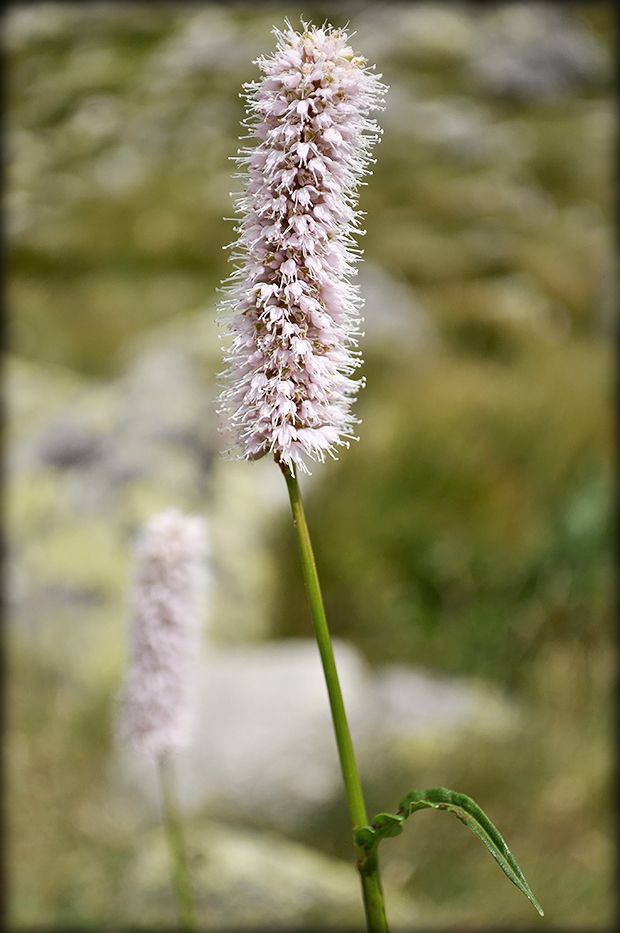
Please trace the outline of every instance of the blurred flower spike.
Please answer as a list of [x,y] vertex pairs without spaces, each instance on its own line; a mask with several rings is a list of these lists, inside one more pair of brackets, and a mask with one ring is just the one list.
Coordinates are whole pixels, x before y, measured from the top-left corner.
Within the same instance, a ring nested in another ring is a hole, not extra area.
[[202,518],[182,515],[177,509],[169,509],[154,516],[145,524],[136,546],[136,566],[133,593],[133,617],[130,635],[130,659],[122,698],[120,730],[122,740],[139,751],[155,756],[166,755],[186,747],[189,743],[191,723],[189,688],[191,665],[198,647],[198,624],[205,588],[205,528]]
[[235,439],[229,452],[253,460],[271,451],[281,463],[307,471],[303,455],[321,461],[339,445],[347,446],[356,420],[349,409],[362,380],[350,378],[361,362],[356,346],[361,302],[351,281],[359,253],[352,235],[359,231],[360,212],[355,209],[357,185],[371,163],[370,150],[381,130],[367,114],[382,107],[385,88],[363,59],[354,55],[343,29],[307,27],[297,34],[286,20],[286,31],[273,30],[278,43],[274,55],[257,59],[263,77],[244,86],[249,111],[245,125],[260,144],[239,150],[237,158],[246,186],[236,203],[241,218],[232,258],[237,267],[227,281],[221,308],[234,338],[226,356],[226,387],[220,398]]

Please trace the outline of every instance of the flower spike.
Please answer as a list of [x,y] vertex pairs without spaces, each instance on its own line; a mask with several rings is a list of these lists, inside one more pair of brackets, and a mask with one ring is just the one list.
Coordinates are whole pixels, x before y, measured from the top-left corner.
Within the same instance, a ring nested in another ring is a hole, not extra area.
[[198,625],[205,587],[205,528],[202,518],[182,515],[177,509],[169,509],[150,518],[143,529],[136,547],[136,563],[133,596],[133,618],[130,633],[130,657],[122,699],[120,729],[122,739],[136,749],[152,756],[168,755],[187,746],[190,736],[191,716],[188,683],[191,665],[198,646]]
[[258,58],[262,80],[244,85],[249,112],[245,125],[259,144],[239,151],[238,164],[245,168],[245,190],[237,199],[237,213],[242,215],[232,258],[237,264],[226,285],[227,296],[221,304],[234,339],[226,355],[226,387],[219,398],[234,438],[231,451],[251,460],[272,452],[282,464],[307,471],[304,456],[321,462],[339,446],[348,446],[356,419],[350,412],[351,403],[362,382],[351,377],[362,360],[355,349],[361,300],[350,280],[358,260],[353,235],[359,233],[360,212],[355,209],[357,185],[368,170],[370,150],[382,130],[367,115],[381,106],[386,88],[350,47],[345,30],[304,25],[300,34],[286,21],[286,30],[273,29],[277,42],[275,54]]

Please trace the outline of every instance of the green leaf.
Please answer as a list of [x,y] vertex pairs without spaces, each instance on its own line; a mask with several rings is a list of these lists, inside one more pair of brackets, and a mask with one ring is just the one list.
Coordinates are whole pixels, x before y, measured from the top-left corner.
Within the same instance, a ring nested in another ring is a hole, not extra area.
[[466,795],[443,788],[436,788],[427,790],[410,792],[401,802],[396,814],[380,813],[374,819],[371,825],[358,829],[354,835],[355,844],[361,847],[366,853],[366,857],[371,854],[382,839],[398,835],[402,830],[402,824],[412,813],[425,808],[451,811],[479,837],[510,880],[516,885],[535,907],[541,916],[545,916],[542,908],[530,888],[522,872],[500,833],[477,804]]

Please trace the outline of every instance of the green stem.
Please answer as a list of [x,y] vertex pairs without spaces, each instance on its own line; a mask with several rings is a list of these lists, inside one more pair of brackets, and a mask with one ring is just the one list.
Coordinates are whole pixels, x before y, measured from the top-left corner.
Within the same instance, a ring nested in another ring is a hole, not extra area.
[[158,760],[164,822],[169,849],[172,868],[172,877],[181,929],[185,931],[197,931],[197,924],[186,852],[181,822],[174,792],[174,785],[172,764],[167,755],[161,755]]
[[[303,574],[314,628],[324,671],[350,818],[353,831],[368,824],[365,806],[330,637],[326,619],[316,566],[297,479],[288,466],[279,463],[287,484],[300,553]],[[387,933],[388,930],[379,876],[376,852],[369,858],[360,847],[356,847],[357,865],[360,874],[367,925],[369,933]]]

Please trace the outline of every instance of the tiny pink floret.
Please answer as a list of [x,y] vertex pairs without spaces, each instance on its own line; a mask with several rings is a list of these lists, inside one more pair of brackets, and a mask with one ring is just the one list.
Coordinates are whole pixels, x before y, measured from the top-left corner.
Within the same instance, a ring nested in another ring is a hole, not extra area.
[[259,144],[239,151],[237,162],[247,168],[245,192],[237,199],[237,212],[242,215],[233,258],[238,265],[229,280],[222,306],[234,339],[226,354],[226,387],[221,396],[222,410],[234,435],[232,450],[251,460],[270,452],[293,469],[308,470],[303,457],[321,461],[338,446],[348,446],[356,420],[349,408],[362,382],[351,377],[361,362],[355,339],[359,334],[361,301],[351,281],[358,256],[353,235],[359,231],[360,212],[354,209],[357,187],[371,160],[370,150],[381,131],[368,114],[381,106],[386,88],[360,57],[355,57],[342,29],[306,27],[297,34],[288,23],[286,32],[274,29],[278,44],[274,55],[257,59],[263,78],[245,85],[249,116],[246,125]]

